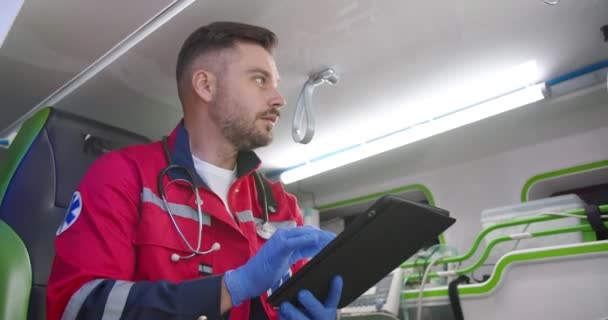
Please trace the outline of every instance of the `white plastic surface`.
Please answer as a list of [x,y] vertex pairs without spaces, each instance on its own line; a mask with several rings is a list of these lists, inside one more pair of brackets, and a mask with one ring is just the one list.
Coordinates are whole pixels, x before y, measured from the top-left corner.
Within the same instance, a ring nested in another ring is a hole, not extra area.
[[[546,212],[563,212],[584,208],[584,202],[577,196],[572,194],[562,196],[540,199],[514,205],[485,210],[481,214],[481,222],[483,230],[495,224],[537,215]],[[488,262],[490,263],[495,262],[506,253],[513,250],[536,248],[556,245],[577,243],[582,241],[582,233],[578,232],[530,239],[523,239],[499,244],[492,250]],[[561,218],[553,220],[533,223],[529,225],[521,225],[498,229],[491,232],[484,238],[486,245],[492,240],[500,236],[522,234],[545,230],[549,230],[571,226],[575,226],[581,224],[581,219],[575,218]]]
[[569,257],[547,261],[517,263],[510,266],[503,277],[501,285],[493,292],[484,296],[467,296],[461,297],[461,302],[464,318],[468,320],[484,320],[489,319],[498,320],[517,319],[521,320],[554,319],[605,319],[608,315],[608,273],[605,268],[608,263],[608,252],[604,252],[576,257]]
[[316,209],[308,207],[304,207],[303,209],[302,207],[302,213],[305,226],[306,225],[310,225],[318,227],[320,226],[320,218],[319,211]]
[[23,5],[24,0],[3,0],[1,5],[2,9],[0,11],[0,47],[2,47],[3,43],[11,28],[20,10]]
[[[583,319],[608,319],[608,274],[605,267],[608,263],[608,251],[593,253],[587,253],[555,258],[536,259],[517,262],[507,265],[497,286],[490,291],[480,294],[462,294],[460,298],[464,319],[469,320],[510,320],[514,319],[523,320],[556,319],[560,320]],[[439,297],[423,298],[423,319],[454,319],[447,294]],[[406,311],[411,315],[416,306],[416,300],[406,300]],[[553,249],[562,247],[585,246],[589,243],[566,246],[554,246]],[[481,286],[483,284],[459,285],[460,288]],[[527,252],[539,252],[547,249],[532,249]],[[447,290],[447,285],[436,289]]]
[[320,229],[321,229],[335,233],[337,235],[343,231],[345,227],[345,222],[343,218],[335,218],[330,220],[321,222],[320,225]]
[[[398,319],[401,295],[401,291],[403,282],[403,270],[399,267],[390,273],[390,285],[387,291],[387,287],[380,288],[381,292],[377,292],[378,285],[372,287],[352,304],[341,309],[340,312],[340,319]],[[375,298],[383,299],[384,302],[379,305],[364,304],[364,305],[353,306],[358,300],[366,296],[376,296]]]

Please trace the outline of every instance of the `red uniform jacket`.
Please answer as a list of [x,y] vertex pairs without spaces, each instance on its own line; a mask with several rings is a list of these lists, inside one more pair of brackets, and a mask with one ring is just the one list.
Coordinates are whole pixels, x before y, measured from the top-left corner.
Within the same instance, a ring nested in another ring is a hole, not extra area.
[[[256,234],[255,226],[263,221],[263,210],[259,202],[253,173],[261,164],[254,152],[240,152],[237,161],[237,179],[230,188],[228,198],[229,212],[219,197],[209,189],[195,171],[189,146],[188,133],[180,123],[168,139],[172,163],[188,168],[200,184],[199,192],[203,202],[202,237],[201,251],[209,250],[216,241],[221,246],[220,250],[177,262],[171,261],[171,255],[189,256],[191,252],[177,232],[161,199],[157,182],[159,174],[168,164],[162,142],[135,146],[107,153],[95,162],[86,174],[75,193],[63,224],[57,232],[55,257],[47,291],[48,319],[133,319],[194,319],[203,315],[210,319],[220,319],[220,277],[225,271],[239,267],[255,254],[265,241]],[[190,185],[180,180],[186,177],[181,170],[171,170],[162,180],[168,202],[176,222],[191,245],[196,248],[199,226],[194,194]],[[277,227],[302,225],[302,218],[295,197],[285,191],[279,183],[271,183],[271,191],[278,205],[275,212],[269,214],[269,220]],[[276,318],[276,311],[267,305],[265,294],[258,299],[247,301],[230,311],[230,319],[247,319],[266,316]]]

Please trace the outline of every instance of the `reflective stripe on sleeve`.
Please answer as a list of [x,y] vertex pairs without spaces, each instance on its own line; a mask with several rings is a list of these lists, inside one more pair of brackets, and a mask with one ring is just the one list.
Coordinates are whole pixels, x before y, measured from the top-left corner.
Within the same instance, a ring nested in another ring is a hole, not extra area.
[[134,283],[127,281],[116,281],[108,297],[104,310],[102,320],[119,320],[123,312],[130,290]]
[[75,320],[84,302],[91,292],[100,284],[105,280],[101,279],[96,279],[86,283],[82,286],[73,294],[68,303],[65,309],[61,319],[64,320]]

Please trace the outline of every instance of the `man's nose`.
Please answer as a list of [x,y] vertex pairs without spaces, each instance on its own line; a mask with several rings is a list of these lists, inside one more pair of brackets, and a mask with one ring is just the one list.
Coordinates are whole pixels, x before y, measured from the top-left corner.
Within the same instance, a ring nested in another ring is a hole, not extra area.
[[278,89],[273,89],[272,95],[270,101],[270,106],[275,107],[273,108],[278,108],[282,107],[286,104],[286,100],[285,99],[279,91]]

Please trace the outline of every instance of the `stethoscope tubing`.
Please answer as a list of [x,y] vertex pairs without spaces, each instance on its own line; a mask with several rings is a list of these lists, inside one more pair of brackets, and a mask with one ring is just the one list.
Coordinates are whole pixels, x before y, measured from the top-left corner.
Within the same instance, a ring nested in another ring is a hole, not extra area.
[[[163,145],[169,162],[168,166],[161,170],[157,178],[157,187],[162,201],[166,211],[175,229],[188,248],[192,253],[187,256],[180,256],[176,254],[178,258],[177,261],[184,259],[189,259],[197,255],[203,255],[214,251],[219,250],[219,244],[215,243],[210,250],[204,251],[200,251],[202,242],[202,235],[203,231],[202,220],[202,208],[203,202],[200,196],[198,182],[191,170],[183,166],[171,163],[166,136],[163,140]],[[191,187],[192,191],[196,198],[198,227],[198,233],[196,249],[192,246],[181,230],[172,212],[167,200],[163,178],[172,170],[180,170],[186,173],[187,179],[171,179],[167,185],[169,185],[177,181],[182,181],[186,183]],[[269,213],[265,187],[261,181],[259,175],[255,172],[254,177],[259,183],[261,187],[264,201],[263,209],[264,213],[264,222],[258,227],[256,227],[256,233],[262,238],[267,239],[275,233],[275,228],[269,222]]]
[[[191,252],[190,255],[181,257],[181,259],[188,259],[193,257],[196,255],[202,255],[206,253],[200,251],[202,240],[202,207],[203,203],[200,195],[196,181],[193,176],[192,172],[186,168],[182,166],[172,164],[163,169],[158,175],[157,186],[164,206],[175,229],[183,241]],[[165,189],[165,185],[163,183],[164,176],[167,175],[170,170],[183,170],[187,175],[189,179],[178,179],[170,180],[168,185],[178,181],[182,181],[186,183],[191,187],[192,191],[196,198],[197,211],[198,229],[197,245],[195,249],[190,243],[181,230],[175,219],[167,200]]]

